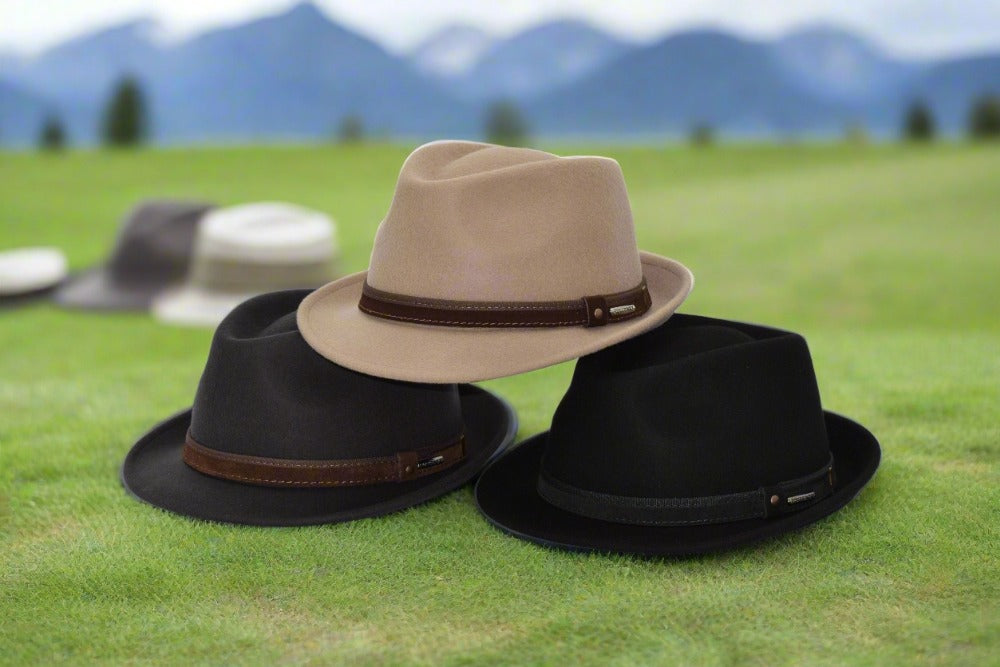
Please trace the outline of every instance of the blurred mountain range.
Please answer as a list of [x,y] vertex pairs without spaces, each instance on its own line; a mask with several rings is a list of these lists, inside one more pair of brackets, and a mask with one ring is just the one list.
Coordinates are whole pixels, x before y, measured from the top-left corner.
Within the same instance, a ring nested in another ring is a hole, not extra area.
[[694,125],[708,124],[720,132],[752,136],[823,135],[842,132],[848,124],[862,124],[875,134],[895,132],[905,106],[918,97],[929,104],[944,132],[961,130],[972,98],[985,93],[1000,94],[1000,52],[924,62],[895,59],[858,34],[826,26],[810,26],[771,41],[755,41],[717,30],[687,30],[644,45],[631,42],[575,19],[550,22],[504,38],[470,26],[455,25],[436,32],[405,55],[391,53],[375,42],[338,24],[311,3],[302,3],[281,14],[218,29],[172,44],[158,38],[155,21],[139,20],[75,38],[29,58],[0,52],[0,143],[11,145],[32,143],[46,114],[59,115],[73,142],[94,142],[102,108],[116,80],[127,73],[138,77],[149,100],[155,137],[161,143],[328,137],[344,116],[358,115],[370,133],[411,137],[477,137],[486,104],[499,98],[519,105],[534,132],[548,136],[575,135],[632,137],[684,133]]
[[456,24],[441,29],[433,33],[411,50],[409,58],[413,65],[422,73],[434,77],[449,78],[457,76],[471,69],[481,57],[497,40],[486,31],[473,26]]
[[[565,20],[542,24],[505,39],[494,39],[484,36],[490,41],[481,41],[477,56],[463,68],[455,69],[421,67],[423,71],[443,83],[452,94],[462,100],[478,102],[500,99],[524,100],[574,82],[630,50],[632,44],[581,21]],[[418,65],[428,46],[427,42],[410,56]],[[453,33],[447,29],[441,33],[444,45],[449,43],[448,36]]]

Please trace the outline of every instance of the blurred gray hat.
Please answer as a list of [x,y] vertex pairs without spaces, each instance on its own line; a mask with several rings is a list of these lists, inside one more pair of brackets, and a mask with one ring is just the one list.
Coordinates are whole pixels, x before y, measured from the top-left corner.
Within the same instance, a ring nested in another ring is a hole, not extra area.
[[155,299],[152,305],[153,314],[160,320],[176,324],[215,327],[235,307],[250,297],[273,291],[298,288],[315,288],[336,277],[335,264],[338,254],[334,221],[321,212],[281,202],[261,202],[216,209],[207,214],[198,230],[188,279],[183,286],[166,291]]
[[125,218],[110,258],[105,264],[76,275],[57,290],[54,300],[61,305],[74,308],[108,310],[147,310],[154,297],[165,289],[183,280],[189,267],[196,230],[203,215],[212,205],[200,202],[172,200],[146,201],[135,207]]

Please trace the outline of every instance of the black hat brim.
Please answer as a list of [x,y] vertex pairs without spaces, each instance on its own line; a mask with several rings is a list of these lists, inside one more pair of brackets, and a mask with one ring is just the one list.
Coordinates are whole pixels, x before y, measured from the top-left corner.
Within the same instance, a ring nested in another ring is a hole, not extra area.
[[573,514],[549,504],[537,493],[537,481],[546,444],[548,431],[533,437],[498,459],[482,473],[475,489],[475,497],[480,510],[490,523],[508,534],[546,546],[576,551],[631,554],[645,556],[691,556],[735,549],[806,527],[841,509],[857,495],[872,478],[879,464],[881,452],[876,438],[864,427],[842,416],[826,412],[826,424],[836,472],[834,492],[827,498],[801,511],[776,517],[719,524],[680,526],[648,526],[613,523]]
[[517,417],[512,407],[502,398],[483,389],[469,385],[459,385],[461,407],[465,425],[466,455],[462,462],[437,474],[404,482],[361,486],[314,489],[292,489],[247,485],[205,475],[189,467],[182,459],[182,449],[191,418],[191,410],[177,414],[152,429],[133,446],[121,468],[121,481],[126,490],[137,499],[172,512],[203,520],[262,526],[292,526],[334,523],[384,515],[423,503],[448,493],[468,483],[494,458],[512,443],[517,433]]
[[147,311],[155,297],[168,286],[157,284],[141,284],[125,285],[112,279],[106,267],[100,266],[80,273],[67,280],[54,293],[53,298],[58,305],[74,309],[104,311]]

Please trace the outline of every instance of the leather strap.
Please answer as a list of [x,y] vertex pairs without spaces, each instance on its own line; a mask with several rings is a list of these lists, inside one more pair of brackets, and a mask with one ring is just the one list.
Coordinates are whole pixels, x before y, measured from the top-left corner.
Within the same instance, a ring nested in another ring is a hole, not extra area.
[[589,296],[574,300],[530,302],[486,302],[439,300],[396,294],[379,290],[365,283],[359,303],[359,309],[370,315],[386,319],[425,324],[458,327],[519,327],[604,326],[640,316],[649,310],[651,303],[645,278],[635,288],[615,294]]
[[182,454],[184,463],[203,474],[246,484],[273,487],[294,487],[311,488],[367,485],[407,481],[435,473],[459,463],[465,456],[465,441],[462,435],[445,445],[398,453],[394,456],[360,459],[324,460],[281,459],[236,454],[213,449],[199,443],[188,432]]
[[750,491],[724,495],[676,498],[660,498],[624,496],[588,491],[555,479],[543,470],[538,479],[537,490],[547,502],[568,512],[596,519],[623,524],[669,526],[710,524],[773,517],[795,512],[814,504],[832,493],[835,485],[832,454],[829,462],[820,469],[806,476]]

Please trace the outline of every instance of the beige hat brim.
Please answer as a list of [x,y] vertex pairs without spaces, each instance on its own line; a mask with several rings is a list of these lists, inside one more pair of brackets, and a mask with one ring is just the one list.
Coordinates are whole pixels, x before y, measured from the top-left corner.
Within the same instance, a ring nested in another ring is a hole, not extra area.
[[194,286],[186,286],[163,293],[153,301],[151,309],[154,316],[162,322],[183,326],[206,327],[216,327],[236,306],[257,294],[253,292],[243,293],[223,293],[210,291]]
[[298,309],[297,320],[300,331],[309,345],[324,357],[344,367],[374,376],[413,382],[436,383],[466,383],[509,376],[538,369],[580,357],[651,330],[666,321],[684,300],[693,286],[693,274],[677,261],[642,251],[640,258],[652,303],[650,310],[642,316],[625,322],[600,327],[512,328],[466,328],[422,325],[381,319],[361,312],[358,305],[367,272],[352,274],[329,284],[308,295]]

